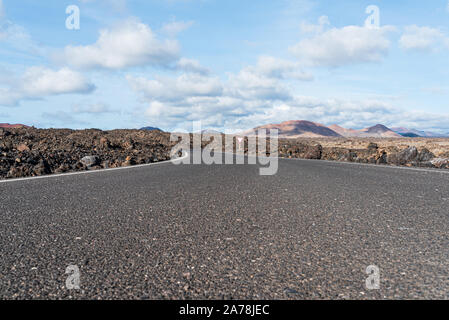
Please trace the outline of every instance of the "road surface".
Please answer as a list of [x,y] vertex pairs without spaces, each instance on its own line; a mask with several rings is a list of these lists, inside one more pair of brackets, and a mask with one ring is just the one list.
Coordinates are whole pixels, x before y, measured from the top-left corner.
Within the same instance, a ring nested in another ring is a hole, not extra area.
[[[5,299],[173,299],[400,299],[449,298],[449,175],[447,171],[406,169],[321,161],[295,160],[280,160],[278,173],[273,176],[260,176],[258,165],[176,165],[169,163],[119,170],[0,183],[0,298]],[[70,265],[79,267],[80,290],[66,288],[66,268]],[[366,268],[371,265],[379,267],[379,290],[368,290],[366,286]]]

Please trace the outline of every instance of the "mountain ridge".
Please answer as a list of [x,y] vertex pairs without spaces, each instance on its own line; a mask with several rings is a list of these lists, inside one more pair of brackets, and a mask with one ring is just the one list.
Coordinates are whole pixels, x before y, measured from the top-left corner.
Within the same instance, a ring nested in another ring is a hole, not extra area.
[[0,128],[29,128],[29,126],[22,124],[14,124],[4,123],[0,123]]
[[145,126],[147,127],[143,127],[138,130],[154,131],[158,131],[162,132],[164,131],[159,128],[150,126]]
[[417,136],[418,137],[427,137],[431,138],[442,137],[448,137],[449,133],[445,134],[441,134],[430,131],[419,130],[415,129],[410,129],[403,127],[392,127],[391,129],[397,133],[405,137]]
[[254,135],[257,130],[262,129],[270,130],[271,129],[278,129],[279,138],[320,138],[327,137],[331,138],[344,137],[356,137],[391,138],[403,138],[403,136],[382,124],[377,124],[373,126],[359,130],[347,129],[335,124],[327,126],[320,123],[303,120],[292,120],[288,121],[285,121],[279,124],[268,124],[259,126],[242,133],[246,135]]
[[257,130],[264,129],[268,131],[272,129],[277,129],[278,131],[279,137],[292,138],[302,138],[325,137],[342,137],[340,134],[329,128],[319,123],[309,121],[305,120],[289,120],[291,121],[286,121],[279,124],[268,124],[256,127],[247,131],[242,134],[247,135],[255,135]]

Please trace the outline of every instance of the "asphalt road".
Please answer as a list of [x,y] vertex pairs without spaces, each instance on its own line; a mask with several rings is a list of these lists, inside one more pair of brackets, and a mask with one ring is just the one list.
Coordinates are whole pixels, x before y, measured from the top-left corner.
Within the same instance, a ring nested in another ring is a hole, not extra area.
[[[175,165],[168,163],[130,169],[0,183],[0,298],[5,299],[114,299],[118,298],[135,299],[324,299],[400,299],[449,298],[449,175],[447,171],[415,170],[320,161],[294,160],[280,160],[278,173],[273,176],[260,176],[258,166],[242,165]],[[77,265],[80,271],[80,290],[67,290],[65,269],[70,265]],[[380,290],[368,290],[365,285],[366,269],[371,264],[380,269]]]

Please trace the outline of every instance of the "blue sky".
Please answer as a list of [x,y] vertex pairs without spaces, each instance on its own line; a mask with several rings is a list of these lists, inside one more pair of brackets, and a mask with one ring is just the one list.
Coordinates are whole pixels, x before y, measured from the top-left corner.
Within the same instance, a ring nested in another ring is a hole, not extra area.
[[[449,133],[449,4],[447,0],[417,1],[346,0],[334,1],[312,0],[133,0],[41,0],[0,0],[0,122],[21,123],[42,127],[97,128],[106,129],[154,126],[167,130],[190,129],[193,121],[201,120],[204,127],[222,130],[236,131],[267,123],[277,123],[287,120],[306,119],[330,125],[335,123],[357,129],[379,123]],[[80,30],[66,29],[66,7],[76,5],[80,12]],[[366,12],[367,6],[377,6],[380,19],[364,23],[373,11]]]

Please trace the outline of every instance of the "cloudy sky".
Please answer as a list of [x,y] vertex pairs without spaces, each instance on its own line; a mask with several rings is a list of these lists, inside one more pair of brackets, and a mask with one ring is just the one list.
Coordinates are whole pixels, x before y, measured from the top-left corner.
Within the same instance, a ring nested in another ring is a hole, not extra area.
[[[22,123],[39,127],[99,128],[104,129],[156,126],[166,130],[190,129],[194,120],[201,120],[204,127],[231,131],[288,120],[306,119],[330,125],[335,123],[356,129],[380,123],[449,133],[449,0],[383,0],[159,0],[0,0],[0,122]],[[76,29],[76,11],[65,10],[78,6],[80,26]],[[366,10],[370,5],[379,7],[379,20],[375,10]]]

